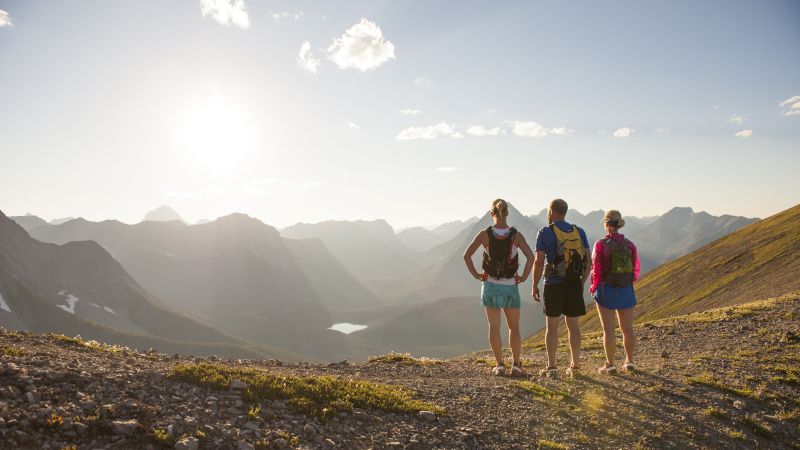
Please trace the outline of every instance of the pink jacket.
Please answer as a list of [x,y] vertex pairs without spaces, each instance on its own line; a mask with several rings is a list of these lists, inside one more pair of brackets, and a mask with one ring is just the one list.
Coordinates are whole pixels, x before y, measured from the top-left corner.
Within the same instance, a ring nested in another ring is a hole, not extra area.
[[[610,259],[611,255],[607,245],[603,241],[608,238],[617,241],[624,241],[624,235],[617,233],[606,235],[604,239],[599,240],[595,243],[592,258],[592,267],[590,292],[594,293],[599,285],[604,281],[605,275],[610,265]],[[632,257],[634,281],[638,280],[640,275],[640,263],[636,246],[630,241],[628,241],[629,248],[631,249]]]

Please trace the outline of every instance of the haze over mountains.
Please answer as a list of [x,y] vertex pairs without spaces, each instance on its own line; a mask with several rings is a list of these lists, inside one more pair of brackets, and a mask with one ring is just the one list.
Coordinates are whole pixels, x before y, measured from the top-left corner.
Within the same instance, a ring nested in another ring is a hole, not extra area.
[[[331,221],[314,224],[297,224],[280,231],[244,214],[234,214],[206,223],[188,226],[172,208],[161,207],[146,216],[146,220],[133,226],[116,221],[91,222],[80,218],[56,225],[32,216],[14,217],[35,239],[61,245],[76,241],[95,241],[111,254],[141,287],[164,304],[213,327],[220,336],[277,347],[312,359],[357,359],[394,350],[444,358],[485,347],[485,317],[478,301],[480,286],[465,270],[461,254],[474,237],[492,223],[489,214],[428,229],[413,228],[397,232],[385,221]],[[686,208],[676,208],[659,217],[643,218],[626,217],[626,234],[639,246],[645,269],[684,254],[757,219],[723,216],[718,218]],[[519,229],[533,248],[537,231],[546,224],[546,213],[526,216],[511,205],[508,222]],[[591,241],[601,236],[603,210],[584,215],[571,210],[566,218],[584,228]],[[522,334],[531,335],[544,325],[540,307],[525,301]],[[327,329],[336,322],[364,323],[368,329],[347,335]],[[519,288],[524,296],[530,289],[530,280]],[[126,330],[132,326],[108,324]],[[480,265],[480,251],[474,261]]]
[[[98,242],[83,240],[58,245],[36,241],[19,225],[0,212],[0,296],[3,300],[0,309],[0,325],[10,328],[44,332],[60,332],[145,348],[155,345],[167,351],[190,353],[197,352],[260,355],[269,355],[267,347],[246,349],[247,343],[224,334],[167,306],[140,286]],[[288,352],[277,352],[273,355],[292,357]]]

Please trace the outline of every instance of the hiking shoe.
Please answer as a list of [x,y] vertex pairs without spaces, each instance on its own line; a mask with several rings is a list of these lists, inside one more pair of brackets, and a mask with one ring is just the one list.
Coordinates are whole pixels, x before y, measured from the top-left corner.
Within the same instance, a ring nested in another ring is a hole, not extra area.
[[566,371],[566,376],[572,379],[578,378],[581,374],[580,367],[574,366],[570,366]]
[[548,368],[541,369],[539,372],[539,376],[542,377],[557,378],[558,376],[558,372],[556,367],[546,367]]
[[598,369],[598,373],[601,374],[606,374],[611,375],[616,374],[617,370],[615,366],[614,366],[607,363],[603,366],[599,368]]
[[492,369],[492,374],[496,376],[502,376],[506,374],[506,370],[505,366],[501,365],[498,365]]
[[627,372],[633,372],[635,369],[635,367],[633,363],[627,361],[623,364],[622,368]]
[[522,367],[520,362],[517,363],[513,363],[511,371],[511,375],[514,376],[522,376],[526,375],[526,372]]

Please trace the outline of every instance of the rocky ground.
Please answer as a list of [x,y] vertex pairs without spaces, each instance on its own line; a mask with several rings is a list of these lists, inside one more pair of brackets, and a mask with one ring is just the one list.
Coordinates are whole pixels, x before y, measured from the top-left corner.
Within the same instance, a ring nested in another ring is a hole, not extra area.
[[[363,363],[319,365],[191,357],[134,351],[61,336],[20,333],[0,329],[0,447],[7,448],[63,449],[160,448],[414,448],[800,448],[800,294],[637,326],[637,372],[608,376],[595,373],[603,358],[598,334],[585,336],[582,358],[584,376],[574,380],[565,378],[566,351],[560,350],[562,376],[556,379],[490,376],[489,354],[478,353],[446,361],[416,359],[395,355]],[[240,380],[211,383],[175,377],[177,363],[189,368],[198,363],[227,368],[253,368],[284,377],[321,376],[407,387],[419,401],[433,405],[402,413],[362,407],[326,409],[323,414],[302,414],[293,399],[273,395],[253,401],[254,387]],[[524,360],[532,373],[543,365],[544,357],[540,343],[526,344]]]

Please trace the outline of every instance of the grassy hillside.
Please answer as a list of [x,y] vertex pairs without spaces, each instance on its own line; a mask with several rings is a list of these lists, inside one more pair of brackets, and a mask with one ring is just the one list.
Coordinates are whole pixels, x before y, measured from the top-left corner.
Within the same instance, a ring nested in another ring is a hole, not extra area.
[[[648,273],[635,285],[638,299],[636,314],[638,322],[658,319],[712,308],[739,304],[754,298],[774,297],[800,289],[800,204],[785,211],[743,228],[674,261],[663,265]],[[582,330],[600,330],[600,324],[593,306],[582,321]],[[530,339],[540,339],[543,332],[539,332]]]

